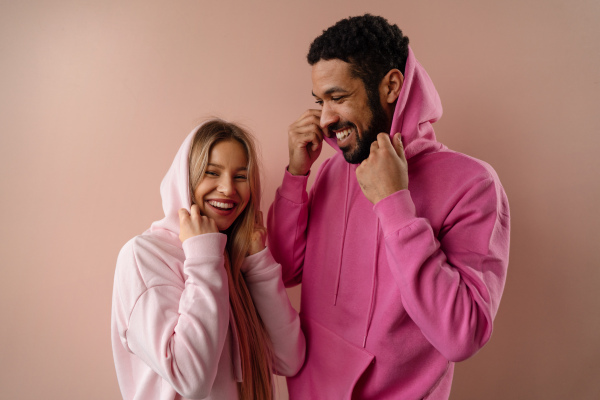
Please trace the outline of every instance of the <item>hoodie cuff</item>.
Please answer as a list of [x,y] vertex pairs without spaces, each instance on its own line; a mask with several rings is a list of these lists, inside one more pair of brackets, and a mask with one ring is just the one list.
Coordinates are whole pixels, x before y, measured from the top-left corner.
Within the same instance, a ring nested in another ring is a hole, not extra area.
[[380,221],[384,236],[386,236],[403,228],[417,218],[415,206],[408,190],[401,190],[383,199],[374,205],[373,209]]
[[227,239],[226,235],[222,233],[206,233],[189,238],[182,243],[182,245],[186,259],[190,259],[200,257],[212,256],[221,257],[223,256]]
[[308,179],[310,175],[310,170],[307,175],[293,175],[288,171],[286,167],[282,184],[277,191],[280,196],[294,203],[300,204],[306,202],[308,198],[306,190]]

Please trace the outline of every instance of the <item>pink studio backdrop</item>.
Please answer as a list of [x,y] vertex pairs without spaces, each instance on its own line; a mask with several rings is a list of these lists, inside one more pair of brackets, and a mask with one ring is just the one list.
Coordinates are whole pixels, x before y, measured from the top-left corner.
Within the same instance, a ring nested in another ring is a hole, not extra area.
[[[338,19],[367,12],[382,15],[400,26],[409,37],[414,51],[437,85],[446,112],[435,128],[439,139],[452,148],[488,161],[495,167],[508,193],[512,214],[512,245],[508,281],[491,342],[474,358],[458,365],[451,399],[600,399],[600,258],[597,251],[598,231],[600,117],[600,3],[586,0],[465,1],[369,1],[240,2],[224,1],[72,1],[0,1],[0,222],[1,267],[0,272],[0,399],[116,399],[120,397],[112,360],[109,331],[111,293],[115,259],[122,244],[161,216],[159,184],[183,138],[204,116],[216,115],[247,124],[261,141],[264,169],[264,211],[268,208],[287,162],[287,127],[307,108],[312,106],[310,72],[304,57],[310,41]],[[299,305],[299,289],[289,290],[294,305]],[[288,397],[281,381],[281,399]]]

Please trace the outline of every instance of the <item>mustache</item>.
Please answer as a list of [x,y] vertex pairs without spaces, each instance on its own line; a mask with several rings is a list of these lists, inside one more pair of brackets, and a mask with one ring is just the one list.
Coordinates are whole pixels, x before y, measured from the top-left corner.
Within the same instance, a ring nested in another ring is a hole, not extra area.
[[328,126],[328,130],[331,131],[336,131],[348,128],[355,128],[355,126],[353,123],[346,121],[339,121],[337,122],[332,124]]

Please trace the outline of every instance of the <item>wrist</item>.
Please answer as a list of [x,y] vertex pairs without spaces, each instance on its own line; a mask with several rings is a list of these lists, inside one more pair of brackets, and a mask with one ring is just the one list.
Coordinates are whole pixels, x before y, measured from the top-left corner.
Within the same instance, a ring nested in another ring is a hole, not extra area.
[[266,247],[264,244],[260,245],[253,245],[251,244],[248,251],[248,256],[250,256],[258,253],[265,249]]
[[307,170],[300,169],[292,167],[293,166],[288,166],[287,169],[287,171],[291,174],[295,176],[306,176],[310,170],[310,168]]

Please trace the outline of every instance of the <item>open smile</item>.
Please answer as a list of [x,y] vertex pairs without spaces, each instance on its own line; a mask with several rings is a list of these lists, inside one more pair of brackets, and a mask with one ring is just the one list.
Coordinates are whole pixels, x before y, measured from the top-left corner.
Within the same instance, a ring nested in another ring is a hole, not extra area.
[[350,139],[357,131],[356,127],[352,125],[346,126],[340,129],[333,129],[330,131],[336,135],[338,147],[341,149],[350,145]]
[[337,138],[338,141],[342,141],[348,137],[354,130],[354,129],[350,127],[337,132],[336,130],[335,134]]
[[225,199],[211,199],[204,202],[214,211],[220,215],[228,215],[232,213],[235,209],[237,205],[237,202],[231,200]]

